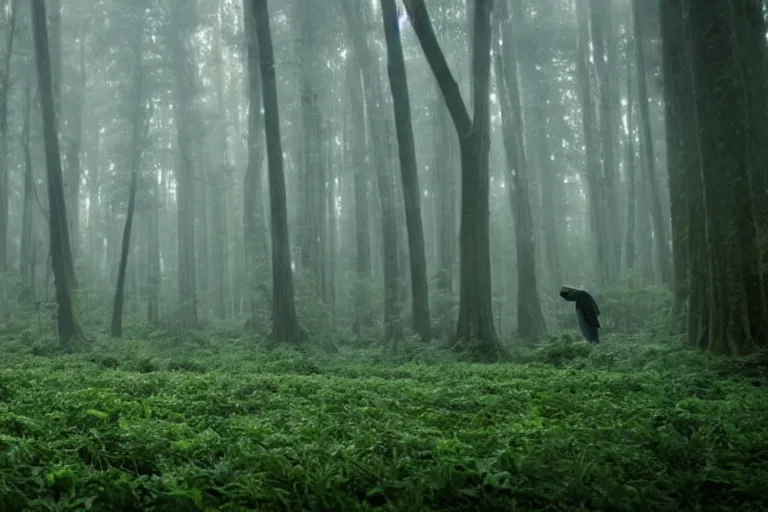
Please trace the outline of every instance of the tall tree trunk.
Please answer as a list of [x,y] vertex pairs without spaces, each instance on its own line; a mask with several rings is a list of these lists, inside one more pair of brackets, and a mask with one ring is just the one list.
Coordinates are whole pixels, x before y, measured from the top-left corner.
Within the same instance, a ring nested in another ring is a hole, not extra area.
[[492,0],[475,0],[472,47],[473,107],[474,115],[472,119],[436,37],[423,0],[415,0],[404,3],[413,27],[426,58],[443,94],[459,138],[462,170],[462,203],[459,241],[460,249],[460,298],[456,337],[480,357],[492,359],[499,356],[501,348],[494,324],[491,289],[489,185],[490,121],[489,91],[490,87],[490,48],[491,36],[490,23]]
[[264,214],[262,179],[264,156],[263,138],[264,130],[263,116],[261,111],[262,103],[261,74],[259,64],[259,49],[255,26],[252,0],[244,0],[244,18],[246,30],[248,91],[249,104],[248,109],[248,153],[247,166],[244,179],[244,238],[245,258],[249,311],[249,325],[255,329],[258,305],[269,298],[265,295],[261,301],[258,297],[269,266],[268,246],[266,242],[266,220]]
[[196,214],[194,206],[196,196],[194,182],[194,143],[192,129],[195,124],[194,88],[196,83],[196,70],[190,54],[185,48],[186,40],[190,35],[197,20],[188,21],[190,16],[186,9],[174,4],[174,10],[169,14],[173,19],[168,31],[169,37],[169,48],[173,64],[173,71],[176,89],[174,110],[179,158],[175,174],[177,186],[178,258],[178,278],[180,307],[179,322],[182,327],[196,327],[198,323],[197,284],[195,258],[195,220]]
[[24,159],[23,194],[23,201],[19,269],[22,288],[20,303],[30,306],[34,304],[36,294],[34,278],[34,260],[33,256],[35,239],[34,232],[34,201],[35,187],[31,152],[30,147],[30,130],[32,110],[32,79],[27,75],[24,99],[24,114],[22,129],[22,150]]
[[8,267],[9,246],[8,242],[9,214],[9,185],[8,142],[8,100],[10,88],[10,68],[15,32],[17,5],[16,0],[6,0],[0,6],[7,15],[3,21],[7,24],[3,47],[4,51],[0,65],[0,272],[5,271]]
[[558,228],[556,220],[557,216],[555,198],[561,195],[560,186],[561,178],[551,160],[551,149],[549,138],[550,115],[547,109],[547,98],[551,94],[547,86],[549,80],[543,72],[539,71],[539,78],[534,88],[535,106],[535,121],[539,123],[536,145],[540,177],[541,211],[545,253],[550,285],[557,287],[563,285]]
[[432,110],[434,118],[433,129],[434,158],[433,183],[435,198],[436,244],[437,271],[435,279],[440,301],[436,313],[438,320],[436,324],[442,337],[447,337],[453,329],[453,292],[458,243],[457,236],[457,184],[459,172],[457,164],[459,160],[458,141],[455,129],[451,125],[450,117],[442,94],[436,84],[435,103]]
[[[146,119],[144,100],[143,54],[144,10],[140,9],[139,19],[135,34],[136,39],[133,44],[133,50],[135,55],[133,92],[134,96],[131,138],[132,152],[131,152],[129,193],[127,210],[123,233],[121,250],[111,323],[111,336],[117,338],[122,337],[123,312],[126,271],[130,247],[135,208],[138,176],[140,164]],[[137,7],[142,7],[140,2]]]
[[323,139],[320,88],[317,84],[323,80],[322,65],[322,55],[318,37],[321,33],[318,28],[316,8],[318,4],[312,0],[301,0],[296,4],[297,36],[299,42],[300,78],[301,124],[302,136],[299,168],[302,178],[299,182],[299,225],[298,240],[299,264],[310,276],[313,291],[320,296],[323,279],[323,270],[324,266],[322,246],[324,238],[323,227],[323,200],[326,177],[322,152],[322,143]]
[[89,206],[88,215],[88,244],[90,253],[89,266],[92,276],[92,282],[100,280],[103,274],[101,255],[103,251],[103,231],[102,220],[104,211],[100,199],[101,182],[99,168],[101,164],[100,154],[101,148],[101,126],[97,121],[89,131],[92,137],[88,144],[89,148],[87,155],[87,182]]
[[[624,240],[625,268],[630,271],[636,267],[636,247],[637,225],[636,220],[638,191],[637,190],[637,165],[635,143],[636,139],[635,120],[635,92],[633,87],[632,60],[627,58],[627,108],[626,112],[627,124],[627,134],[625,144],[625,155],[627,192],[625,238]],[[632,35],[627,34],[627,55],[630,56],[634,47]]]
[[258,38],[259,60],[262,83],[265,134],[268,163],[272,241],[273,307],[273,337],[280,342],[295,343],[302,342],[306,335],[299,324],[295,309],[293,275],[291,264],[290,238],[288,229],[284,165],[280,132],[275,64],[267,0],[253,0],[254,27]]
[[355,310],[354,331],[357,335],[371,326],[370,305],[371,257],[370,213],[369,206],[370,191],[369,166],[366,161],[367,145],[365,134],[365,109],[362,86],[360,65],[350,58],[347,64],[347,91],[350,97],[352,136],[351,144],[355,214],[356,282],[354,286],[354,298]]
[[587,184],[589,217],[594,247],[596,275],[599,283],[605,285],[610,283],[609,260],[605,226],[607,216],[605,212],[604,189],[600,162],[599,143],[595,131],[597,125],[589,69],[589,13],[588,0],[576,0],[576,5],[578,21],[578,42],[576,67],[579,92],[582,109],[582,122],[584,142],[586,149],[586,171],[585,175]]
[[401,175],[408,241],[411,281],[413,328],[425,342],[430,339],[430,319],[425,246],[420,203],[421,190],[419,185],[416,155],[410,107],[410,102],[405,65],[397,20],[398,16],[395,0],[381,0],[382,16],[387,47],[389,81],[392,93]]
[[689,158],[687,153],[696,151],[695,140],[689,135],[695,123],[692,85],[690,81],[690,62],[684,38],[686,30],[683,14],[683,0],[666,0],[660,3],[660,16],[662,39],[663,75],[664,77],[667,163],[671,201],[670,208],[673,248],[674,294],[673,313],[677,315],[682,312],[687,296],[689,281],[688,229],[686,214],[688,207],[688,192],[686,188],[686,176],[690,171],[686,169],[686,165],[696,164]]
[[217,13],[217,24],[215,28],[214,48],[216,93],[218,102],[219,123],[217,144],[221,149],[220,164],[213,167],[221,170],[211,177],[212,181],[211,193],[213,232],[213,243],[212,248],[215,279],[216,310],[219,318],[224,319],[229,315],[231,300],[229,254],[229,239],[228,218],[226,206],[226,192],[232,166],[230,160],[229,141],[227,135],[228,126],[224,84],[225,76],[224,59],[222,53],[221,33],[222,29],[221,9]]
[[381,212],[381,249],[384,286],[384,304],[385,342],[395,341],[403,335],[400,326],[400,294],[401,290],[397,217],[397,203],[393,180],[389,172],[390,157],[385,124],[387,117],[383,107],[384,103],[383,86],[378,61],[368,44],[366,27],[370,26],[370,8],[362,3],[352,6],[351,0],[341,0],[354,49],[354,55],[360,67],[363,81],[369,144],[372,151],[373,166],[376,171],[376,184]]
[[45,0],[48,4],[48,14],[47,21],[49,29],[50,63],[51,70],[54,106],[56,110],[57,120],[62,115],[60,110],[61,106],[62,75],[62,7],[61,0]]
[[44,0],[32,0],[31,6],[32,16],[32,27],[36,56],[36,64],[41,98],[46,160],[48,197],[49,201],[49,220],[51,263],[53,270],[58,309],[57,314],[58,331],[60,344],[67,351],[72,350],[79,335],[79,329],[75,320],[71,294],[71,282],[74,276],[69,273],[71,257],[66,209],[64,198],[62,169],[54,105],[53,86],[51,76],[51,63],[46,22],[46,13]]
[[604,261],[606,283],[615,283],[620,257],[620,231],[618,227],[618,208],[616,178],[617,171],[616,166],[614,134],[616,130],[614,109],[619,107],[612,103],[615,96],[613,92],[617,76],[609,74],[609,65],[613,64],[606,62],[609,50],[615,56],[615,44],[611,36],[613,32],[611,10],[613,2],[604,0],[590,0],[591,36],[595,66],[597,72],[599,93],[599,128],[601,136],[603,190],[602,194],[605,208],[604,229],[600,236],[604,237],[606,254]]
[[82,124],[86,85],[86,51],[85,34],[81,33],[78,47],[79,57],[79,82],[74,93],[74,97],[69,106],[71,119],[67,126],[66,136],[62,138],[66,141],[65,155],[66,169],[65,188],[67,204],[67,208],[70,213],[68,217],[73,256],[73,260],[79,258],[81,245],[80,238],[80,214],[81,166]]
[[[764,119],[750,115],[748,88],[742,69],[766,64],[761,60],[766,40],[754,38],[747,44],[734,36],[736,27],[741,25],[738,1],[715,0],[705,9],[690,2],[688,6],[696,113],[698,117],[700,163],[706,219],[707,261],[709,272],[708,347],[712,352],[738,355],[757,347],[765,347],[768,339],[768,321],[766,317],[766,298],[760,264],[751,178],[755,140],[750,137],[754,130],[764,130]],[[758,8],[749,14],[756,17],[763,16]]]
[[647,74],[645,61],[644,38],[639,0],[632,0],[633,20],[633,32],[636,46],[639,124],[641,130],[641,149],[644,154],[644,174],[647,178],[649,199],[649,205],[656,251],[655,257],[662,283],[669,286],[673,284],[671,248],[669,242],[666,222],[664,218],[661,197],[656,169],[649,108],[649,101],[647,87]]
[[162,175],[152,174],[150,181],[150,202],[149,210],[146,216],[147,244],[147,281],[148,288],[147,321],[150,326],[157,326],[159,322],[159,307],[161,290],[160,219],[160,208],[161,186]]
[[498,48],[496,59],[496,74],[501,107],[501,114],[504,145],[507,161],[507,170],[505,178],[509,181],[509,196],[514,220],[517,263],[517,311],[518,335],[524,339],[535,339],[546,332],[546,325],[539,298],[538,282],[535,257],[535,242],[530,194],[529,171],[523,139],[523,121],[517,65],[516,30],[513,24],[521,13],[523,7],[517,4],[510,19],[506,1],[502,0],[500,12],[500,29],[503,48]]

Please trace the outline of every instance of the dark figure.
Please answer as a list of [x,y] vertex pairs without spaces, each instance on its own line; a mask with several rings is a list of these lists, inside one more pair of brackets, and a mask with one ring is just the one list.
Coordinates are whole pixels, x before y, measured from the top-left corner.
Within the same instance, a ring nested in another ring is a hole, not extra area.
[[567,301],[575,302],[575,307],[579,329],[585,340],[591,343],[599,343],[599,330],[601,326],[598,317],[600,314],[600,310],[593,297],[586,291],[563,286],[558,294]]

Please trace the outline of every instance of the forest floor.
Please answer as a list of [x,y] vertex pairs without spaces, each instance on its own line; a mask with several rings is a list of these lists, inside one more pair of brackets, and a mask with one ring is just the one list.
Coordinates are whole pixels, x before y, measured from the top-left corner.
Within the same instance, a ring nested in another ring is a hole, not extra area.
[[91,354],[52,356],[28,334],[4,333],[0,337],[0,510],[190,511],[195,510],[311,510],[315,511],[390,510],[768,510],[768,383],[754,360],[719,360],[683,349],[638,342],[608,343],[596,348],[580,343],[557,342],[517,354],[519,362],[489,365],[460,363],[434,348],[404,347],[396,358],[380,350],[355,350],[337,354],[263,347],[222,332],[174,340],[161,336],[140,341],[102,342]]

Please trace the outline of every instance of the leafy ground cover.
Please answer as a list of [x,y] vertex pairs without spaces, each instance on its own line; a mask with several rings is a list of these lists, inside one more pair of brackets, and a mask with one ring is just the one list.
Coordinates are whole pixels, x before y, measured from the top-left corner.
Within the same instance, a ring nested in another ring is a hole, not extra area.
[[91,354],[55,357],[21,339],[6,341],[0,373],[0,510],[96,510],[100,511],[291,510],[336,511],[359,510],[768,510],[768,430],[768,388],[756,361],[720,361],[681,349],[625,342],[596,347],[562,341],[516,354],[517,362],[479,366],[450,360],[437,350],[406,347],[397,359],[373,350],[332,355],[254,347],[253,342],[231,339],[212,341],[203,339],[128,341],[103,346]]

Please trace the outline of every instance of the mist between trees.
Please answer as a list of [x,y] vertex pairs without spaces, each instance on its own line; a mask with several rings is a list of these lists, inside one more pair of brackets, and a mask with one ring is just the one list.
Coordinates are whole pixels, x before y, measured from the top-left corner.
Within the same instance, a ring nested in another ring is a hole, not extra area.
[[509,340],[534,340],[573,326],[571,313],[556,295],[563,283],[587,288],[600,302],[607,330],[621,334],[657,327],[687,335],[690,345],[725,354],[742,354],[765,344],[764,234],[765,30],[760,4],[717,0],[706,13],[681,0],[666,2],[515,1],[377,2],[296,0],[267,6],[266,2],[3,0],[0,59],[0,267],[3,271],[1,313],[7,319],[24,317],[43,334],[56,330],[63,348],[70,350],[105,330],[121,338],[124,322],[171,331],[225,324],[293,345],[321,336],[396,346],[407,337],[448,340],[455,349],[493,360],[502,357]]

